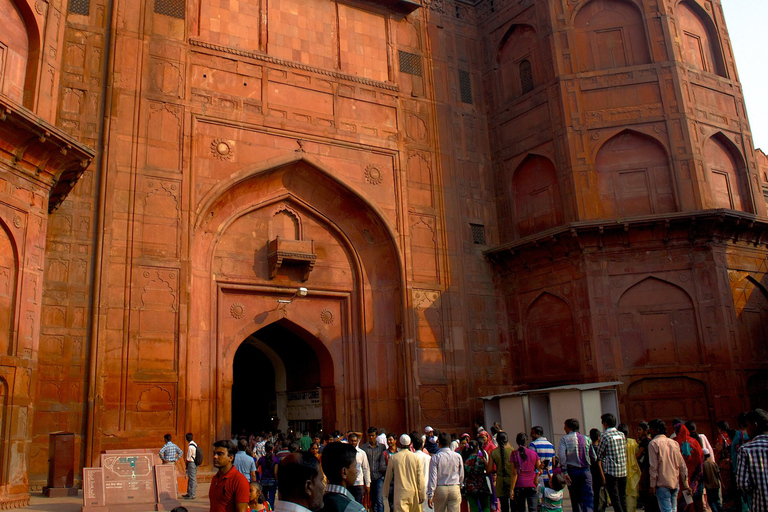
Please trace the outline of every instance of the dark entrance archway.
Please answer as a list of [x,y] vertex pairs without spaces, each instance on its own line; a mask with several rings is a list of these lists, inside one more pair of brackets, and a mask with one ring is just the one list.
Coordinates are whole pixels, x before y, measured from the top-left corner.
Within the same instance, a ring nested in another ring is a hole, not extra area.
[[264,327],[246,338],[235,353],[233,364],[232,409],[232,430],[237,433],[281,430],[286,431],[300,431],[307,430],[314,433],[322,429],[323,419],[323,401],[322,374],[324,370],[313,345],[320,342],[315,339],[307,340],[308,334],[299,331],[289,322],[280,321]]

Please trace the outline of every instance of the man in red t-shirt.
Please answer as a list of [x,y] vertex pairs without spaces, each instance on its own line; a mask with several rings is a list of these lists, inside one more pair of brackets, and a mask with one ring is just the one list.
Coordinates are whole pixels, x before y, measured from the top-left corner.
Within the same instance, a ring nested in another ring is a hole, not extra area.
[[233,466],[234,458],[238,448],[230,440],[222,440],[214,443],[213,463],[214,467],[218,468],[218,472],[213,476],[209,492],[210,506],[210,512],[246,512],[248,508],[250,490],[248,480]]

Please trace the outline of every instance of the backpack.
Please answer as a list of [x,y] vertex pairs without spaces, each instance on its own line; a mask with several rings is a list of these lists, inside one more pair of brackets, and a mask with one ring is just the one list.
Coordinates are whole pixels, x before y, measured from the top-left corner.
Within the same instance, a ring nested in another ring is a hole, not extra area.
[[194,442],[195,449],[194,462],[196,466],[201,466],[203,462],[203,454],[196,442],[195,444]]

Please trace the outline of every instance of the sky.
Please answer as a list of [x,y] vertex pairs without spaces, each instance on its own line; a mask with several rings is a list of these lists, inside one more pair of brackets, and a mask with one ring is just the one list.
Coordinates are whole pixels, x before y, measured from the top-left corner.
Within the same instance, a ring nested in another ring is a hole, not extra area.
[[735,56],[738,74],[743,87],[746,106],[755,146],[768,153],[768,61],[765,56],[768,51],[768,0],[721,0]]

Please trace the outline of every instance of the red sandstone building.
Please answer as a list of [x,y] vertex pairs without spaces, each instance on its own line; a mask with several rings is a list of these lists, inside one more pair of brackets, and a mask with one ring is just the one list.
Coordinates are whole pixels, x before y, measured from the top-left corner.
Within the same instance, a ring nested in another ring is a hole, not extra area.
[[765,402],[768,391],[768,160],[753,145],[720,0],[240,0],[0,0],[0,408],[0,500],[3,508],[20,505],[47,479],[49,433],[68,430],[76,434],[77,469],[94,464],[103,449],[159,445],[162,434],[194,432],[203,446],[240,428],[362,428],[372,424],[396,431],[425,425],[463,431],[479,413],[479,396],[575,382],[619,381],[620,412],[625,421],[679,415],[698,420],[708,432],[714,421]]

